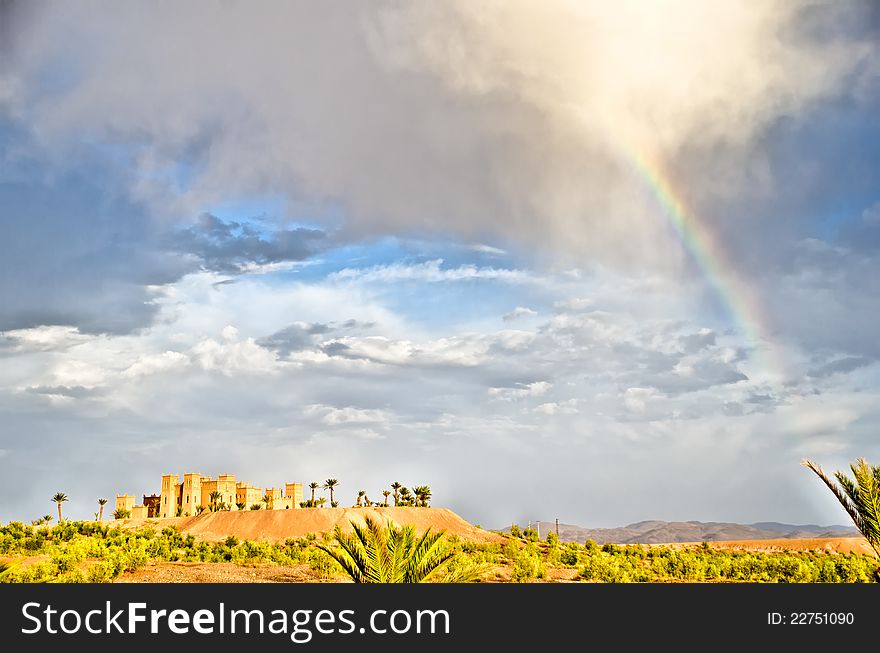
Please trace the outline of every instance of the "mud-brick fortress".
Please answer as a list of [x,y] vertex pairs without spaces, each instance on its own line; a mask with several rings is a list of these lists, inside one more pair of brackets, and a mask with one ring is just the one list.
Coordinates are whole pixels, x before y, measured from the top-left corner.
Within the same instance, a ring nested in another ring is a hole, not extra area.
[[135,504],[135,497],[127,494],[116,496],[116,511],[127,511],[134,518],[192,516],[211,509],[239,510],[237,504],[244,504],[244,511],[258,504],[261,509],[275,510],[284,509],[298,509],[303,499],[302,483],[285,483],[283,495],[281,488],[262,488],[253,486],[246,482],[237,481],[234,474],[219,475],[216,479],[196,473],[185,473],[181,483],[177,474],[162,475],[160,494],[144,495],[142,504]]

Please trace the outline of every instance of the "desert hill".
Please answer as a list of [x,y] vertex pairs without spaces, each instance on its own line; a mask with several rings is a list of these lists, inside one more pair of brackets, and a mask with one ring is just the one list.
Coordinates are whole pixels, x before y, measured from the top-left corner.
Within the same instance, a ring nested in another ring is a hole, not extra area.
[[[844,526],[792,525],[775,522],[764,522],[747,525],[734,523],[689,521],[685,522],[672,522],[648,520],[616,528],[589,528],[559,523],[559,540],[581,542],[591,539],[600,544],[609,543],[632,544],[638,543],[647,544],[685,542],[783,539],[852,537],[858,535],[856,529]],[[539,526],[542,537],[556,527],[554,523],[541,521]]]
[[338,525],[345,531],[351,531],[350,521],[363,525],[367,516],[385,523],[392,521],[398,525],[413,525],[420,534],[430,527],[433,531],[444,530],[448,533],[470,541],[483,542],[502,541],[499,536],[472,525],[452,511],[444,508],[384,507],[364,508],[329,508],[281,510],[236,511],[205,512],[197,516],[173,518],[125,519],[122,525],[126,528],[175,526],[185,535],[192,535],[198,539],[208,541],[219,541],[233,534],[240,539],[278,541],[331,531]]

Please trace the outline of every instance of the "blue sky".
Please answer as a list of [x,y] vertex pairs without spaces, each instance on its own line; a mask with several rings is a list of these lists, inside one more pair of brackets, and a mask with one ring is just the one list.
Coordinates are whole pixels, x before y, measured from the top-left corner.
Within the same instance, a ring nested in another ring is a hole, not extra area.
[[[819,8],[799,1],[765,6],[681,1],[659,13],[643,3],[506,3],[477,10],[468,2],[317,7],[310,3],[193,3],[174,9],[146,5],[6,3],[0,10],[0,492],[0,520],[44,515],[56,490],[70,494],[70,515],[90,517],[97,497],[155,492],[161,473],[233,473],[261,486],[338,477],[344,503],[362,489],[375,496],[392,481],[432,485],[435,501],[486,527],[540,519],[609,527],[644,519],[845,523],[845,516],[799,461],[806,456],[836,470],[860,456],[878,459],[880,270],[880,79],[877,74],[878,12],[870,2]],[[669,227],[663,206],[631,171],[632,152],[649,152],[672,173],[702,226],[714,236],[732,265],[722,275],[750,289],[765,341],[754,343]],[[777,369],[758,348],[785,362]]]

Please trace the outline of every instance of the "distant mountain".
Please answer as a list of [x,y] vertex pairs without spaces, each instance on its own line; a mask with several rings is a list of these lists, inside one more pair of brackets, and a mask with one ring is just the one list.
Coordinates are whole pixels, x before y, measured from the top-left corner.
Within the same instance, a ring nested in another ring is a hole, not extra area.
[[[851,537],[859,535],[855,528],[844,526],[794,525],[775,522],[762,522],[746,525],[733,523],[688,521],[684,522],[670,522],[652,520],[634,523],[620,528],[597,528],[593,529],[559,523],[559,536],[561,541],[576,541],[582,543],[589,538],[600,544],[611,543],[629,544],[642,543],[647,544],[662,543],[739,540],[751,540],[785,538],[793,539],[802,538]],[[542,538],[551,530],[555,528],[555,523],[542,521],[538,524]],[[509,526],[504,532],[510,531]]]

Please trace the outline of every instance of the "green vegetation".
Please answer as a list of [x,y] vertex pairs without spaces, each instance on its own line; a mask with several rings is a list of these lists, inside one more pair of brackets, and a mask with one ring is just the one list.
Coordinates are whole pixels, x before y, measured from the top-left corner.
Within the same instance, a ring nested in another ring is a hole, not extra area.
[[126,519],[131,517],[131,511],[120,508],[114,511],[113,515],[115,519],[119,520],[120,519]]
[[62,503],[68,501],[67,495],[62,492],[58,492],[50,499],[57,504],[58,515],[58,519],[59,523],[63,521],[62,512]]
[[859,458],[855,463],[850,465],[854,478],[850,479],[845,473],[839,471],[835,473],[836,483],[828,476],[820,466],[808,460],[803,460],[802,464],[817,474],[832,492],[852,519],[855,525],[880,557],[880,466],[872,466],[863,458]]
[[314,545],[314,538],[289,539],[278,543],[239,541],[233,536],[220,543],[199,542],[193,536],[183,536],[176,528],[168,527],[158,533],[152,528],[129,530],[93,522],[66,522],[53,528],[36,528],[13,522],[0,528],[0,555],[27,558],[28,564],[9,563],[5,571],[0,570],[0,582],[108,582],[126,571],[135,571],[153,561],[178,562],[229,562],[244,565],[267,564],[286,565],[307,564],[325,578],[342,572],[333,560]]
[[431,532],[430,528],[417,538],[414,526],[397,527],[393,524],[384,527],[368,516],[363,527],[352,521],[353,534],[344,534],[337,525],[334,535],[337,546],[318,545],[319,548],[334,558],[355,583],[418,583],[425,582],[457,553],[444,541],[444,532]]
[[338,480],[332,478],[326,480],[323,485],[323,489],[329,490],[330,494],[330,499],[331,507],[335,507],[333,504],[335,503],[334,496],[334,490],[339,484]]
[[276,543],[241,541],[232,536],[219,543],[200,542],[170,526],[158,532],[150,527],[133,530],[95,521],[66,521],[60,524],[35,526],[14,522],[0,527],[0,555],[7,567],[0,571],[0,582],[108,582],[124,572],[137,570],[152,562],[198,562],[249,565],[306,565],[322,579],[347,574],[356,579],[401,579],[435,582],[509,581],[518,582],[565,580],[596,582],[797,582],[843,583],[876,582],[880,576],[880,560],[870,555],[810,551],[770,553],[716,549],[708,544],[686,547],[597,544],[589,539],[585,544],[557,542],[554,532],[545,542],[507,536],[502,543],[474,543],[438,532],[417,537],[411,527],[386,528],[372,524],[351,535],[324,533]]

